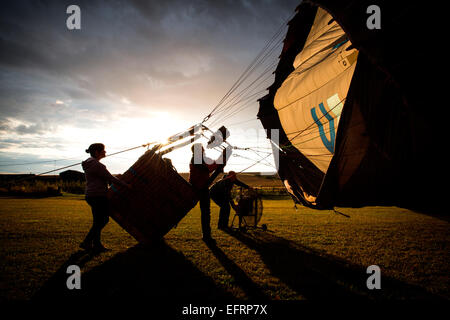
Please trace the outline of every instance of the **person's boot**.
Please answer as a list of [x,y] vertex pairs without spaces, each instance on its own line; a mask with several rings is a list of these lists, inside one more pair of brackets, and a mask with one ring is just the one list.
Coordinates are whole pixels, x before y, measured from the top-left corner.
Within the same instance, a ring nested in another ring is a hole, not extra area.
[[218,229],[220,230],[227,231],[230,229],[227,225],[218,225]]
[[98,253],[110,251],[112,250],[105,247],[100,243],[101,244],[97,244],[93,245],[92,250],[93,252]]
[[207,244],[212,245],[216,245],[216,240],[214,239],[210,236],[203,236],[202,240]]

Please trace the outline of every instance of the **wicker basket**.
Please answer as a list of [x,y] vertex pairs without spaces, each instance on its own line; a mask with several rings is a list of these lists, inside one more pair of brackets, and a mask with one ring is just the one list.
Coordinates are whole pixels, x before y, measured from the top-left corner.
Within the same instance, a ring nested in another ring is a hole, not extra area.
[[148,150],[145,154],[140,157],[137,162],[122,175],[121,180],[131,184],[133,188],[129,189],[120,186],[112,185],[108,193],[110,201],[110,216],[137,240],[142,243],[148,243],[161,238],[175,226],[196,204],[198,199],[191,185],[185,180],[173,169],[172,165],[152,150]]

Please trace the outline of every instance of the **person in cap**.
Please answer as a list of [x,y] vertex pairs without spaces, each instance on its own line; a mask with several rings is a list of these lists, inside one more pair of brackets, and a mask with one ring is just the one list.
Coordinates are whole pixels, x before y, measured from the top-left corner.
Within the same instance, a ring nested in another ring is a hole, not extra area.
[[210,216],[210,203],[209,186],[210,174],[217,169],[222,171],[225,164],[222,160],[223,155],[215,161],[206,157],[204,151],[202,144],[198,143],[191,146],[192,156],[190,163],[190,168],[189,181],[199,196],[201,215],[201,221],[203,240],[208,243],[215,243],[215,240],[211,237]]
[[237,211],[237,207],[234,202],[231,195],[231,191],[234,185],[236,185],[248,189],[252,189],[248,185],[238,180],[235,171],[231,171],[212,186],[210,190],[210,195],[213,200],[220,208],[218,224],[218,229],[225,230],[228,228],[228,224],[230,213],[230,204],[236,212]]
[[86,250],[92,250],[98,252],[106,251],[107,249],[101,244],[101,230],[105,227],[109,220],[109,207],[107,195],[108,185],[114,183],[117,185],[130,188],[130,185],[116,178],[109,172],[104,164],[100,163],[100,160],[106,156],[105,146],[101,143],[93,143],[85,151],[90,154],[89,158],[82,162],[82,167],[85,173],[86,181],[85,199],[91,208],[93,219],[93,225],[83,241],[80,245],[80,247]]

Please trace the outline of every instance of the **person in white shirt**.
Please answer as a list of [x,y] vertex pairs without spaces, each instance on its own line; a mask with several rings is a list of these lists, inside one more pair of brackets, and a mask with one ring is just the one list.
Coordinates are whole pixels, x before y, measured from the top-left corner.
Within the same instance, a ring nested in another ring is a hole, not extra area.
[[107,195],[108,185],[112,183],[126,187],[130,187],[129,185],[113,176],[100,161],[100,160],[106,156],[105,146],[101,143],[95,143],[90,145],[86,152],[92,156],[82,162],[82,167],[85,173],[86,181],[86,187],[85,198],[92,210],[93,220],[93,224],[90,230],[84,240],[80,245],[80,247],[86,250],[92,250],[98,252],[100,252],[108,250],[101,244],[101,230],[105,227],[109,220],[109,207]]

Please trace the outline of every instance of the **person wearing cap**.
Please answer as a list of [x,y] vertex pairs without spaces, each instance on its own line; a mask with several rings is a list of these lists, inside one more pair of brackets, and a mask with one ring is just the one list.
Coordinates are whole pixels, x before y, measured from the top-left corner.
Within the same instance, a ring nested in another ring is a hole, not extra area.
[[231,191],[234,185],[236,185],[248,189],[252,188],[237,179],[237,175],[234,171],[230,171],[230,172],[212,186],[210,190],[210,195],[213,200],[220,208],[218,224],[218,229],[224,230],[228,228],[228,224],[230,213],[230,204],[236,212],[237,208],[231,196]]
[[85,199],[91,208],[93,217],[93,224],[90,230],[84,240],[80,245],[82,249],[100,252],[108,250],[101,244],[101,230],[105,227],[109,220],[109,207],[107,195],[108,185],[114,183],[120,186],[130,188],[130,185],[118,179],[112,175],[100,161],[100,160],[106,156],[105,146],[101,143],[93,143],[84,151],[91,154],[89,158],[82,162],[82,167],[85,173],[86,181]]
[[198,143],[191,146],[192,156],[190,163],[189,181],[199,196],[201,215],[201,222],[203,238],[202,239],[207,243],[215,243],[215,240],[211,237],[210,216],[210,202],[209,187],[210,173],[218,169],[223,171],[225,164],[220,161],[223,155],[215,161],[206,157],[204,151],[202,144]]

